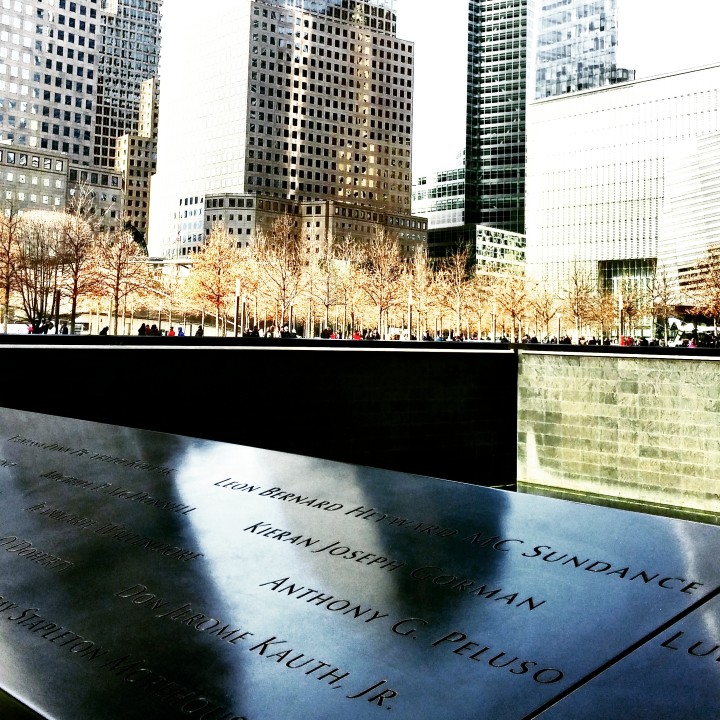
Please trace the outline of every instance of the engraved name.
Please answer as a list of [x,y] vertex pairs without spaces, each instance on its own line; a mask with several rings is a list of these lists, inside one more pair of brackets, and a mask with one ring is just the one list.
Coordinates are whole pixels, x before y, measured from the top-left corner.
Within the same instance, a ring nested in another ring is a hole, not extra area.
[[456,536],[459,532],[455,529],[443,527],[433,523],[428,523],[382,512],[374,509],[362,506],[358,506],[348,510],[344,514],[348,516],[377,523],[383,523],[390,526],[405,530],[422,534],[444,538],[448,538]]
[[[92,662],[98,670],[110,673],[122,679],[136,690],[145,692],[157,698],[159,702],[177,710],[182,716],[204,720],[249,720],[244,716],[236,714],[200,693],[176,682],[150,668],[145,660],[135,660],[129,655],[108,659],[110,651],[87,638],[41,616],[38,608],[22,609],[15,603],[0,596],[0,610],[4,620],[27,631],[86,662]],[[100,658],[104,658],[102,664],[97,663]]]
[[68,476],[56,470],[52,470],[40,475],[41,479],[46,479],[90,491],[94,491],[114,497],[147,505],[152,505],[162,510],[179,514],[186,515],[197,509],[187,505],[157,498],[144,491],[130,490],[121,486],[113,487],[113,483],[95,483],[79,479],[73,476]]
[[508,592],[494,585],[449,573],[439,566],[425,566],[414,569],[409,576],[416,580],[434,585],[467,597],[481,598],[495,602],[503,603],[509,606],[526,609],[532,611],[545,604],[546,600],[539,600],[529,596],[524,596],[515,591]]
[[85,457],[92,460],[150,472],[156,472],[163,475],[168,475],[176,470],[171,468],[141,461],[131,460],[101,453],[91,451],[84,448],[79,449],[60,445],[56,443],[46,443],[28,438],[18,435],[8,438],[8,441],[45,450],[52,451],[78,457]]
[[451,650],[453,654],[460,656],[470,661],[486,664],[492,668],[503,669],[517,676],[526,675],[539,684],[551,684],[561,681],[565,675],[560,669],[551,667],[543,667],[541,663],[533,660],[524,660],[518,655],[491,647],[483,643],[468,639],[468,635],[458,631],[453,631],[430,643],[432,647]]
[[25,509],[26,512],[33,512],[50,519],[88,530],[113,540],[137,547],[147,551],[160,554],[168,558],[185,562],[193,560],[203,556],[203,554],[136,533],[121,525],[110,522],[100,521],[71,513],[50,506],[43,502]]
[[31,542],[19,539],[15,536],[8,536],[0,539],[0,550],[15,554],[19,557],[60,573],[74,567],[74,563],[38,549],[33,546]]
[[[319,660],[293,648],[287,647],[288,642],[273,636],[248,649],[251,651],[286,668],[294,670],[303,670],[302,674],[321,682],[325,683],[334,689],[338,689],[344,687],[339,681],[346,680],[350,677],[350,673],[322,660]],[[388,681],[382,680],[357,692],[344,696],[348,699],[354,700],[362,697],[367,701],[389,710],[391,706],[384,704],[389,700],[397,696],[397,691],[388,688],[375,692]]]
[[[310,551],[315,554],[322,553],[371,566],[376,566],[389,572],[396,570],[405,565],[405,563],[396,561],[374,553],[363,550],[353,549],[337,540],[330,543],[324,543]],[[303,536],[281,528],[274,527],[271,523],[263,522],[258,522],[245,528],[244,531],[282,542],[289,542],[294,545],[308,548],[320,544],[319,540]]]
[[514,538],[502,538],[498,536],[487,536],[482,532],[478,532],[462,539],[470,544],[500,552],[518,552],[522,558],[536,559],[554,566],[580,570],[608,578],[640,582],[644,586],[656,586],[664,590],[678,591],[687,594],[693,594],[696,589],[703,587],[703,583],[684,578],[627,566],[618,566],[604,560],[595,559],[558,550],[549,545],[537,545],[520,553],[529,544],[525,540]]
[[349,600],[336,597],[319,590],[298,585],[290,581],[290,577],[260,583],[259,587],[267,587],[277,592],[327,610],[333,612],[369,623],[379,619],[389,617],[388,614],[369,608],[365,608]]
[[181,604],[172,603],[149,591],[147,586],[140,584],[136,584],[128,588],[123,589],[115,593],[115,597],[130,600],[132,604],[152,611],[155,618],[169,620],[189,627],[199,632],[205,632],[223,641],[235,645],[238,641],[250,638],[255,633],[239,628],[234,628],[229,624],[222,621],[205,613],[194,610],[190,602],[185,602]]
[[688,655],[698,658],[711,658],[716,662],[720,662],[720,644],[716,641],[696,640],[693,642],[685,637],[685,631],[679,631],[667,640],[661,643],[661,647],[670,650],[684,650]]

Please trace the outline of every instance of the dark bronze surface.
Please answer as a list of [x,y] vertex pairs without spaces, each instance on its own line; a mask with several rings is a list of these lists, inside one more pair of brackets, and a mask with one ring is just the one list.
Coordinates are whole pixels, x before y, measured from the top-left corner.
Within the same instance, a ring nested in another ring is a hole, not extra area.
[[[56,720],[203,718],[207,720],[307,720],[371,718],[522,719],[558,711],[615,671],[618,694],[640,698],[646,693],[691,693],[699,683],[708,697],[720,698],[715,662],[675,663],[683,652],[660,648],[652,637],[686,613],[685,623],[704,623],[705,604],[720,588],[720,528],[223,443],[0,409],[0,689],[44,717]],[[632,679],[619,668],[652,649],[672,670],[703,677],[672,687],[641,673]],[[619,717],[612,693],[597,693],[590,702],[597,718]]]
[[709,601],[680,621],[655,634],[635,650],[539,716],[543,720],[604,720],[630,717],[634,720],[703,720],[717,717],[720,698],[720,600],[716,598]]

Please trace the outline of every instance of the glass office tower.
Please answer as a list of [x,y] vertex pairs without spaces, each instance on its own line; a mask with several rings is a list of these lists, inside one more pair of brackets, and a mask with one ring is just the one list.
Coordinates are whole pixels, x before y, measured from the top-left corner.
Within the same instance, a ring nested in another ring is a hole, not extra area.
[[527,53],[528,0],[470,0],[468,24],[468,78],[466,148],[466,223],[474,223],[518,233],[524,233],[525,219],[524,185],[525,161],[526,57]]
[[[161,16],[162,0],[139,2],[135,0],[101,0],[102,10],[99,15],[98,66],[95,112],[96,131],[94,137],[93,164],[103,167],[113,167],[115,162],[115,151],[116,139],[125,134],[138,134],[141,114],[142,82],[158,75],[161,38]],[[158,103],[159,85],[156,80],[152,85],[154,106]]]
[[578,266],[598,278],[600,286],[617,294],[620,280],[631,278],[637,285],[649,282],[658,265],[664,268],[670,280],[682,284],[695,263],[720,234],[719,168],[720,148],[720,64],[538,101],[528,107],[528,235],[527,262],[530,275],[560,287]]
[[543,98],[613,84],[635,78],[635,72],[617,66],[618,34],[617,10],[618,0],[556,0],[552,2],[539,2],[536,10],[535,69],[535,98]]

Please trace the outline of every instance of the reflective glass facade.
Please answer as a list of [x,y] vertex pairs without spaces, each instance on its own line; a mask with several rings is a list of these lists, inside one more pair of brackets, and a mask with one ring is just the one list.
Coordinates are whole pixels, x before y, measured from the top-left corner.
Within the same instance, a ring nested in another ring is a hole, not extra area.
[[468,81],[466,141],[466,221],[523,234],[525,227],[525,125],[527,22],[527,0],[469,0]]
[[[103,167],[114,167],[116,139],[125,134],[139,134],[139,119],[141,115],[141,86],[144,81],[158,76],[161,39],[161,16],[162,0],[148,0],[141,2],[134,0],[101,0],[102,10],[99,23],[97,97],[95,108],[96,120],[96,131],[94,139],[93,163]],[[155,82],[152,87],[154,93],[153,104],[158,104],[159,83]]]
[[368,27],[394,33],[396,32],[396,0],[268,0],[272,4],[289,9],[296,8],[308,13],[323,14],[345,22],[351,21],[356,22],[361,21]]
[[436,172],[431,175],[418,177],[413,186],[412,201],[413,213],[428,218],[428,227],[430,231],[464,224],[465,210],[465,167],[462,165],[453,169]]
[[537,101],[528,106],[528,157],[527,250],[528,270],[533,276],[562,284],[577,263],[598,274],[605,287],[612,288],[619,276],[629,275],[639,279],[651,273],[656,262],[676,275],[720,236],[720,64],[703,68]]
[[554,96],[574,91],[600,87],[634,78],[634,72],[617,66],[618,31],[617,14],[617,0],[541,0],[536,11],[535,68],[535,98]]

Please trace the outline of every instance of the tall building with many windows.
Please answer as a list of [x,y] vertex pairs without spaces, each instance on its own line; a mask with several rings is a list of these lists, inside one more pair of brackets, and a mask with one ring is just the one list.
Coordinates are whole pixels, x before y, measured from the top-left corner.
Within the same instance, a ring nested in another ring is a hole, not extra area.
[[619,295],[625,282],[649,292],[660,271],[678,292],[692,286],[694,267],[720,235],[720,111],[720,64],[708,66],[532,102],[528,110],[528,236],[527,261],[530,274],[560,288],[579,270],[597,281],[600,288]]
[[[466,127],[464,148],[456,165],[414,179],[412,211],[429,219],[428,250],[431,257],[441,257],[467,247],[476,263],[499,271],[520,266],[524,244],[524,204],[526,69],[528,26],[528,0],[468,0],[467,23],[457,31],[467,37],[467,64],[456,72],[466,72],[467,84],[465,109]],[[510,255],[501,250],[488,253],[488,247],[500,248],[506,242],[513,249]]]
[[468,35],[468,79],[466,149],[466,221],[518,233],[525,232],[525,121],[528,24],[528,0],[469,0]]
[[[78,184],[85,184],[97,197],[97,211],[105,213],[106,226],[121,226],[123,219],[123,191],[121,174],[115,172],[115,142],[120,135],[138,131],[142,82],[157,75],[159,56],[162,0],[4,0],[0,5],[0,148],[4,148],[0,201],[5,209],[43,207],[62,209]],[[46,177],[20,171],[21,162],[35,170],[52,165],[52,173]]]
[[[98,46],[98,66],[95,111],[96,125],[93,150],[93,164],[103,167],[113,167],[115,163],[116,140],[124,134],[145,135],[139,127],[148,104],[158,106],[159,86],[157,79],[160,55],[162,0],[101,0]],[[142,86],[146,80],[152,80],[152,86]],[[147,98],[147,91],[152,92],[152,98]]]
[[[413,44],[396,36],[395,0],[216,0],[213,13],[199,13],[193,17],[193,44],[203,47],[202,61],[180,46],[163,72],[157,171],[152,183],[150,246],[154,255],[181,258],[199,249],[214,225],[221,222],[243,247],[251,243],[257,231],[284,213],[294,215],[311,238],[328,235],[370,237],[379,226],[396,232],[406,250],[424,242],[426,220],[410,217],[412,110],[414,87]],[[167,7],[165,37],[172,45],[174,28],[183,33],[186,8]]]
[[536,26],[534,44],[535,98],[544,98],[607,85],[634,79],[635,72],[618,66],[618,3],[623,0],[541,0],[537,5],[535,17]]

